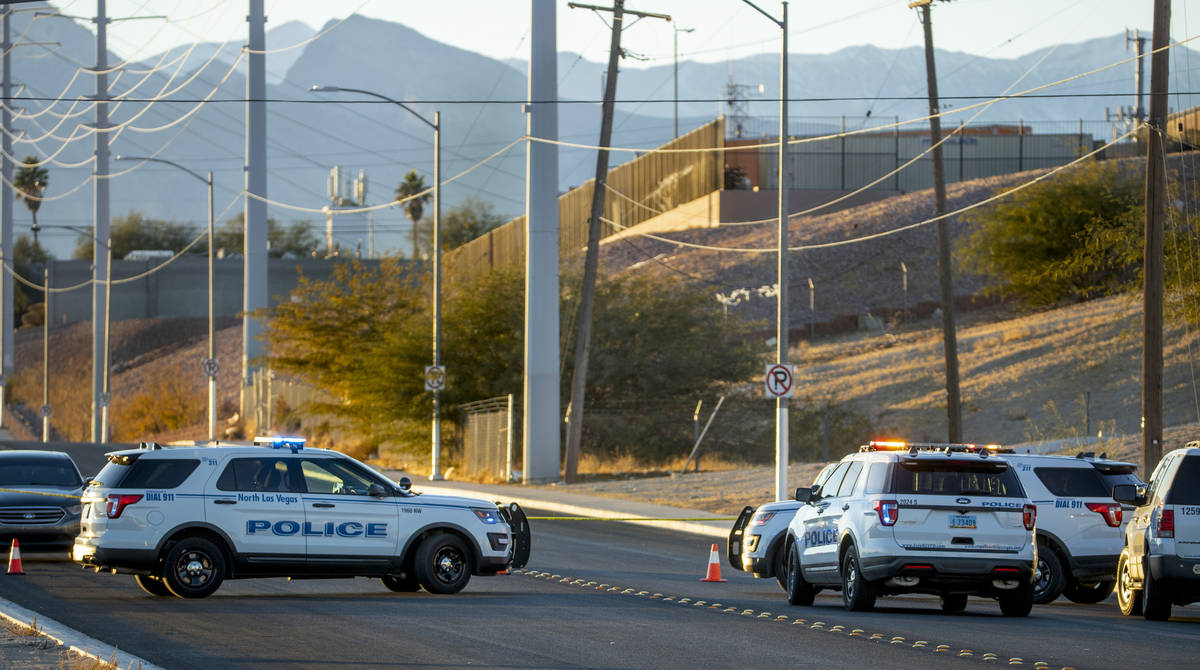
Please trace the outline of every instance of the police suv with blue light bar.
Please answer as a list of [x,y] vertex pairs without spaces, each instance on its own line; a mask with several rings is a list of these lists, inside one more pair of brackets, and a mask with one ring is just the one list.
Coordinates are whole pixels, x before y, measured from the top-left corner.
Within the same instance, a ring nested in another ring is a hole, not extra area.
[[527,563],[531,538],[525,514],[516,503],[502,505],[471,498],[425,495],[411,491],[406,478],[398,484],[352,458],[332,450],[306,448],[299,438],[258,438],[254,445],[164,448],[152,443],[107,454],[107,464],[84,491],[81,527],[73,548],[73,561],[97,570],[133,574],[138,585],[152,595],[198,598],[213,594],[224,579],[285,576],[291,578],[378,577],[387,589],[398,592],[427,591],[449,595],[462,590],[472,575],[492,575]]
[[871,610],[878,596],[906,593],[927,593],[941,596],[942,610],[956,612],[965,609],[969,595],[995,598],[1005,616],[1026,616],[1034,603],[1032,585],[1036,543],[1034,537],[1037,508],[1028,500],[1016,473],[1007,461],[995,455],[995,446],[914,444],[877,441],[846,457],[821,485],[797,489],[795,499],[802,504],[791,520],[785,542],[787,599],[793,605],[811,605],[818,590],[840,590],[847,610]]

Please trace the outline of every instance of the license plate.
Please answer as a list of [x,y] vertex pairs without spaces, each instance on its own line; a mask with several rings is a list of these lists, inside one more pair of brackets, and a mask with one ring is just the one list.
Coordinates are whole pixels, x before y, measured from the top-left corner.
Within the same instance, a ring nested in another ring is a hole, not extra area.
[[977,529],[977,524],[976,517],[973,515],[953,515],[949,517],[949,528],[954,529]]

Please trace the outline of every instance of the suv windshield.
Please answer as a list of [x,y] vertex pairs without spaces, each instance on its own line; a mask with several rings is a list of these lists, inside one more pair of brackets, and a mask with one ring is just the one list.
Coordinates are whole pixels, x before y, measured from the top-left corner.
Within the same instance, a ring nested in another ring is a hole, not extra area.
[[1174,477],[1166,500],[1166,504],[1183,505],[1200,505],[1200,456],[1185,456],[1182,460]]
[[4,458],[0,467],[0,486],[33,485],[74,488],[82,483],[74,466],[64,458],[28,456],[30,457]]
[[891,493],[898,494],[969,495],[1005,497],[1025,497],[1016,474],[1004,462],[994,461],[988,462],[953,460],[924,460],[902,461],[893,468]]

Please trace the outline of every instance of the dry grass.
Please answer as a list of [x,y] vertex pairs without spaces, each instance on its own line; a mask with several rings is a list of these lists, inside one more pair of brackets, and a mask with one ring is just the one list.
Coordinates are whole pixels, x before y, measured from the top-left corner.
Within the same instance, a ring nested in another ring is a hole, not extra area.
[[30,625],[14,621],[5,617],[0,617],[0,626],[26,644],[42,649],[49,649],[59,645],[55,641],[44,636],[38,628],[35,616]]

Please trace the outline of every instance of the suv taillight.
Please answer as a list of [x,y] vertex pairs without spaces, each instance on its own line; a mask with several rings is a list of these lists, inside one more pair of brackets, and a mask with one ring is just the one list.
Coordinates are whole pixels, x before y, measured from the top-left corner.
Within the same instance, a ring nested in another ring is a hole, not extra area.
[[143,497],[142,495],[130,494],[112,494],[107,496],[106,503],[106,516],[111,519],[119,518],[126,507],[140,501]]
[[1157,522],[1155,526],[1155,537],[1174,539],[1174,514],[1172,509],[1162,509],[1159,513]]
[[1034,504],[1024,504],[1022,510],[1022,519],[1025,529],[1030,531],[1034,530],[1036,524],[1037,508]]
[[1113,527],[1118,527],[1122,524],[1123,514],[1121,505],[1117,503],[1087,503],[1086,506],[1091,511],[1101,514],[1108,526]]
[[892,526],[898,521],[899,507],[899,503],[894,500],[879,500],[874,503],[874,508],[877,512],[882,526]]

